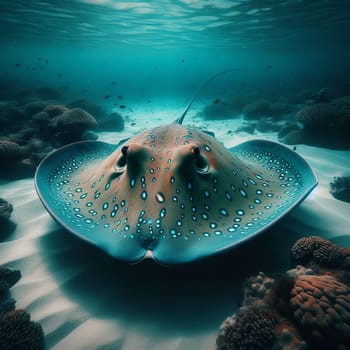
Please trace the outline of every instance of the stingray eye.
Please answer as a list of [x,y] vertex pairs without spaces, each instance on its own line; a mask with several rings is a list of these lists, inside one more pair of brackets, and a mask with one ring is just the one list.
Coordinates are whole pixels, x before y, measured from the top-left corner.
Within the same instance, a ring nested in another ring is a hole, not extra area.
[[129,146],[123,146],[121,150],[121,153],[116,163],[116,169],[114,169],[118,172],[123,171],[123,169],[126,165],[126,160]]
[[192,152],[195,158],[195,163],[196,169],[198,173],[203,174],[207,173],[209,170],[209,162],[207,158],[200,153],[200,149],[197,147],[193,147]]

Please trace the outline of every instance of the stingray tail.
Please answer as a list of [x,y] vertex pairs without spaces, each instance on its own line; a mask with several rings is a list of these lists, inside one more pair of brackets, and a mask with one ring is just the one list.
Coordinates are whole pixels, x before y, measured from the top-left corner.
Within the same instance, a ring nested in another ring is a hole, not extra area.
[[177,119],[176,119],[175,123],[180,124],[182,124],[185,117],[187,113],[191,107],[193,103],[196,99],[201,93],[206,86],[213,80],[222,75],[233,71],[238,71],[241,69],[234,68],[233,69],[229,69],[224,71],[222,71],[209,78],[208,80],[203,83],[197,92],[192,98],[189,103],[182,115]]

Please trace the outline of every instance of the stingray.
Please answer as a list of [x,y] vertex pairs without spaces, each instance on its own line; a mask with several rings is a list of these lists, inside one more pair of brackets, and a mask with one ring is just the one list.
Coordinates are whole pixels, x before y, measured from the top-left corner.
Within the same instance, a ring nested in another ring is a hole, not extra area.
[[234,247],[264,231],[285,215],[308,195],[317,184],[316,177],[307,162],[294,151],[278,143],[264,140],[251,140],[228,149],[210,133],[182,125],[184,117],[199,92],[191,101],[182,116],[170,124],[149,129],[115,145],[98,141],[84,141],[65,146],[48,155],[40,164],[35,174],[35,186],[40,199],[52,217],[68,231],[89,242],[116,258],[129,262],[137,262],[149,256],[161,264],[187,263]]

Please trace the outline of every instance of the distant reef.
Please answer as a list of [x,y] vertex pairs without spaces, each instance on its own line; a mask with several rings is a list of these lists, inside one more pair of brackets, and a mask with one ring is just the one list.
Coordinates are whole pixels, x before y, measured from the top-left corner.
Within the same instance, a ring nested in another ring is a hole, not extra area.
[[96,132],[103,131],[120,131],[124,129],[124,118],[118,113],[108,113],[99,106],[82,99],[65,102],[56,100],[61,97],[61,93],[50,87],[46,87],[21,90],[15,90],[13,86],[9,86],[12,95],[0,93],[0,161],[5,165],[0,168],[0,178],[16,179],[34,176],[36,167],[45,156],[54,149],[76,141],[89,140],[95,140],[99,137]]

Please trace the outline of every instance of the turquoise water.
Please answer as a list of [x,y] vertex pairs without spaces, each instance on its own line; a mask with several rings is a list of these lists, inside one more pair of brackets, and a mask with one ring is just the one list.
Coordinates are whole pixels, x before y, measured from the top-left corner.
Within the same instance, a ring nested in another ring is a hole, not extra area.
[[152,104],[173,103],[178,107],[185,106],[190,98],[207,78],[223,69],[236,68],[224,81],[212,85],[209,98],[219,97],[223,88],[243,95],[257,89],[264,94],[284,96],[307,88],[318,89],[325,87],[336,87],[342,96],[350,91],[350,55],[347,35],[350,31],[350,3],[346,1],[249,1],[207,0],[203,1],[185,0],[131,1],[98,0],[46,1],[23,1],[0,1],[1,18],[0,55],[0,67],[2,94],[7,90],[9,81],[21,88],[48,86],[64,91],[66,99],[84,98],[111,109],[119,105],[121,95],[125,105],[130,108]]

